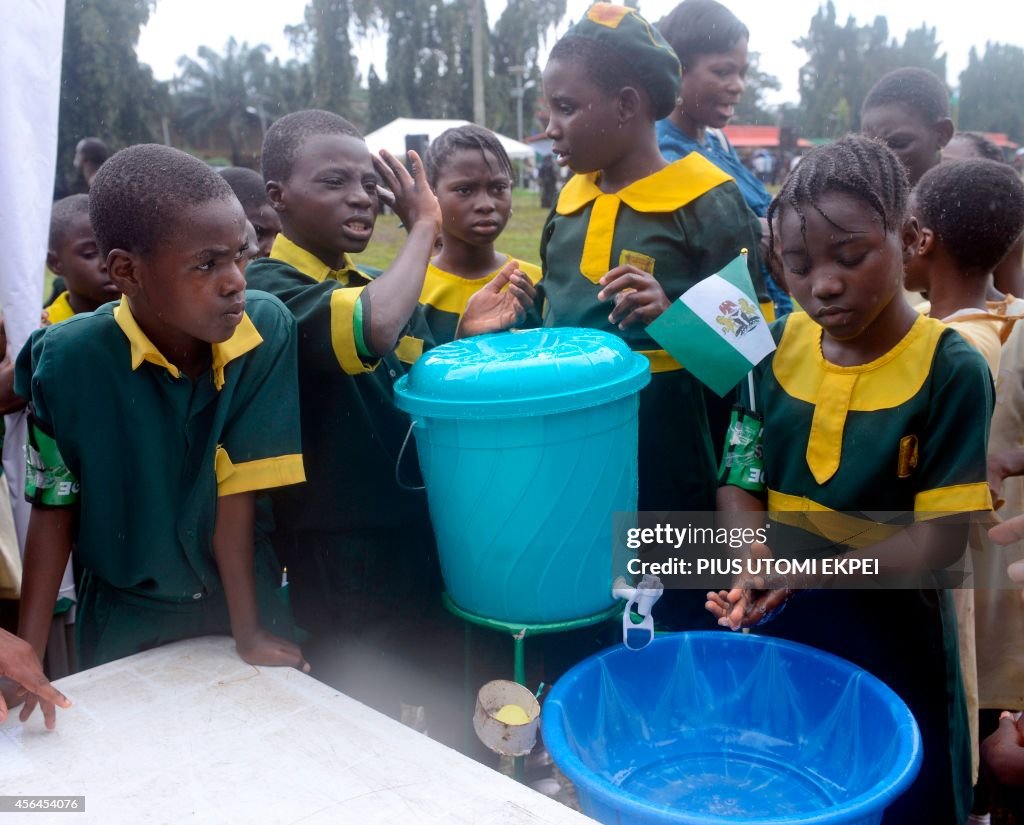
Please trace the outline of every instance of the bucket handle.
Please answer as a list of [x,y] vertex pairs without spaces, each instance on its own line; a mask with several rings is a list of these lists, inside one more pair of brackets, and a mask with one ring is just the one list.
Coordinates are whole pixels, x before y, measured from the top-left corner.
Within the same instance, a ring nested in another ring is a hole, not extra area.
[[402,443],[395,465],[395,480],[398,486],[403,490],[416,492],[425,490],[425,485],[417,486],[413,486],[405,484],[401,477],[401,465],[412,431],[416,424],[414,419],[410,424]]

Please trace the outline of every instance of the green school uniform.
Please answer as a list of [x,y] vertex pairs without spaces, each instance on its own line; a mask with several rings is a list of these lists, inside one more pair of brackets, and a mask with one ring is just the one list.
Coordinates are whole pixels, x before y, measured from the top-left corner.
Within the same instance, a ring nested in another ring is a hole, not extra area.
[[[986,478],[987,432],[995,398],[989,371],[982,357],[957,334],[934,319],[919,317],[905,337],[889,352],[869,364],[844,368],[826,362],[820,349],[822,330],[805,312],[792,314],[772,326],[779,349],[755,370],[756,409],[764,415],[764,474],[776,555],[829,555],[872,545],[911,521],[947,514],[989,510],[991,505]],[[971,801],[971,768],[968,721],[959,660],[956,619],[949,591],[937,588],[920,590],[825,590],[797,593],[779,617],[758,631],[809,644],[853,661],[881,678],[907,702],[921,727],[925,753],[922,771],[910,790],[887,811],[884,823],[962,823]],[[900,511],[904,514],[879,525],[869,514]],[[749,409],[749,392],[741,393]]]
[[[248,293],[246,314],[230,340],[212,346],[212,366],[193,382],[162,355],[137,324],[125,299],[34,333],[16,361],[16,391],[31,403],[26,496],[36,507],[77,507],[79,517],[74,551],[83,576],[76,628],[80,663],[86,668],[154,646],[201,633],[229,633],[225,600],[212,549],[217,497],[293,484],[304,480],[298,427],[294,321],[279,301],[263,293]],[[257,588],[264,624],[273,632],[288,632],[287,610],[273,595],[280,578],[270,557],[257,558]]]
[[671,301],[705,277],[716,272],[745,249],[749,251],[751,274],[759,282],[759,266],[755,257],[759,228],[731,177],[695,153],[611,195],[600,192],[595,174],[574,176],[563,189],[543,231],[541,251],[545,295],[544,326],[595,327],[618,335],[651,360],[652,381],[640,394],[639,510],[713,510],[715,505],[715,459],[711,445],[701,384],[653,341],[642,326],[623,331],[607,322],[612,304],[597,301],[598,280],[618,264],[630,263],[654,275]]
[[[280,233],[269,258],[254,260],[246,270],[248,284],[279,296],[299,322],[299,390],[307,485],[274,493],[275,547],[289,568],[292,602],[299,624],[322,637],[350,633],[348,610],[377,586],[399,605],[425,590],[436,600],[440,589],[425,580],[436,567],[425,493],[402,488],[395,480],[395,465],[411,422],[393,403],[392,385],[432,342],[421,312],[417,312],[395,351],[381,358],[371,358],[361,333],[362,290],[374,277],[346,261],[344,268],[334,271]],[[401,471],[406,484],[420,484],[414,445],[410,436]]]
[[[459,322],[471,297],[499,274],[501,267],[484,277],[470,280],[438,268],[433,264],[429,264],[420,300],[424,316],[429,327],[435,344],[440,345],[454,340]],[[539,266],[519,261],[518,265],[521,271],[536,285],[541,279],[541,270]],[[524,327],[539,326],[539,317],[523,323]]]

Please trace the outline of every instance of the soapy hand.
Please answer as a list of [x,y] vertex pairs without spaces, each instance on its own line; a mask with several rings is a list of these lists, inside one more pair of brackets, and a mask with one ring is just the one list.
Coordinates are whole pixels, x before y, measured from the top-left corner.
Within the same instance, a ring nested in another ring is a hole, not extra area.
[[[707,593],[706,609],[716,617],[719,625],[735,630],[758,625],[771,619],[783,608],[793,592],[782,576],[751,576],[744,574],[735,579],[731,589]],[[755,542],[750,546],[750,559],[766,559],[773,557],[767,545]]]

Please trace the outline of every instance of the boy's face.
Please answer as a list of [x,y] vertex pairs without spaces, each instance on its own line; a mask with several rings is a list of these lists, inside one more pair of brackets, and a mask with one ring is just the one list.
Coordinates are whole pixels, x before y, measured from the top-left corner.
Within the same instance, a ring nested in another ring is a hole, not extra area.
[[908,237],[907,231],[885,231],[879,216],[865,201],[844,193],[827,192],[817,198],[814,204],[802,203],[806,230],[801,232],[801,218],[790,205],[783,206],[779,220],[781,256],[788,287],[800,306],[835,340],[851,340],[864,334],[901,289],[904,259],[915,238]]
[[255,208],[249,208],[246,212],[246,217],[254,228],[256,242],[253,247],[254,257],[268,257],[277,234],[281,232],[281,221],[277,214],[269,203],[265,203]]
[[550,116],[545,135],[553,141],[552,150],[560,167],[568,166],[575,173],[587,173],[605,169],[621,157],[621,129],[617,128],[620,116],[617,98],[602,90],[588,78],[582,60],[555,60],[548,62],[543,74],[543,90],[550,109]]
[[376,188],[378,181],[369,150],[363,140],[349,135],[329,134],[310,137],[300,146],[288,180],[268,182],[268,195],[288,236],[329,265],[342,253],[362,252],[370,240],[379,208],[379,202]]
[[[168,230],[155,251],[146,256],[114,249],[108,257],[108,266],[114,279],[130,301],[133,314],[150,337],[179,342],[182,347],[193,347],[196,342],[209,343],[222,342],[230,338],[241,319],[245,308],[245,281],[240,265],[246,252],[246,221],[242,207],[234,197],[211,201],[188,208]],[[174,360],[175,353],[167,352],[166,356]]]
[[505,227],[511,213],[511,180],[496,157],[490,152],[485,153],[475,149],[464,149],[456,152],[448,159],[438,177],[434,189],[442,212],[444,233],[471,246],[485,246],[494,243]]
[[907,171],[912,187],[930,169],[941,161],[941,150],[949,140],[952,133],[952,123],[946,119],[930,125],[918,114],[898,104],[887,104],[873,107],[863,113],[861,123],[861,133],[882,140],[897,156]]
[[120,293],[117,287],[112,283],[108,274],[105,261],[100,254],[89,219],[88,213],[83,212],[70,218],[57,249],[48,251],[48,264],[54,273],[64,278],[68,291],[72,294],[81,296],[97,306],[116,299]]

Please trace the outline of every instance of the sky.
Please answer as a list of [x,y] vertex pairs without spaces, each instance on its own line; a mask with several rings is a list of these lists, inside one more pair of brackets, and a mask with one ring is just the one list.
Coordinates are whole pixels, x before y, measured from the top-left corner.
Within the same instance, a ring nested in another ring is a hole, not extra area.
[[[160,0],[140,36],[138,52],[141,61],[150,65],[158,79],[169,80],[178,72],[177,59],[182,55],[195,56],[198,47],[205,44],[221,52],[229,36],[253,46],[262,43],[270,46],[272,54],[286,60],[293,56],[283,27],[302,21],[306,0],[276,0],[258,3],[249,0]],[[968,13],[960,3],[909,1],[895,3],[884,0],[834,0],[840,25],[852,14],[862,26],[881,14],[887,17],[890,34],[902,40],[906,31],[924,23],[937,29],[937,38],[947,55],[947,82],[955,87],[973,45],[981,52],[989,39],[1024,47],[1024,4],[993,0],[971,0]],[[768,103],[799,102],[797,77],[807,55],[792,42],[806,33],[820,0],[727,0],[726,5],[745,23],[751,32],[750,49],[760,53],[760,67],[781,81],[782,91],[768,95]],[[374,60],[379,74],[384,75],[384,40],[379,37],[356,46],[363,77]],[[640,12],[654,22],[673,8],[678,0],[640,0]],[[547,44],[547,48],[589,5],[588,0],[569,0],[566,18]],[[495,21],[505,6],[505,0],[486,0],[489,19]]]

